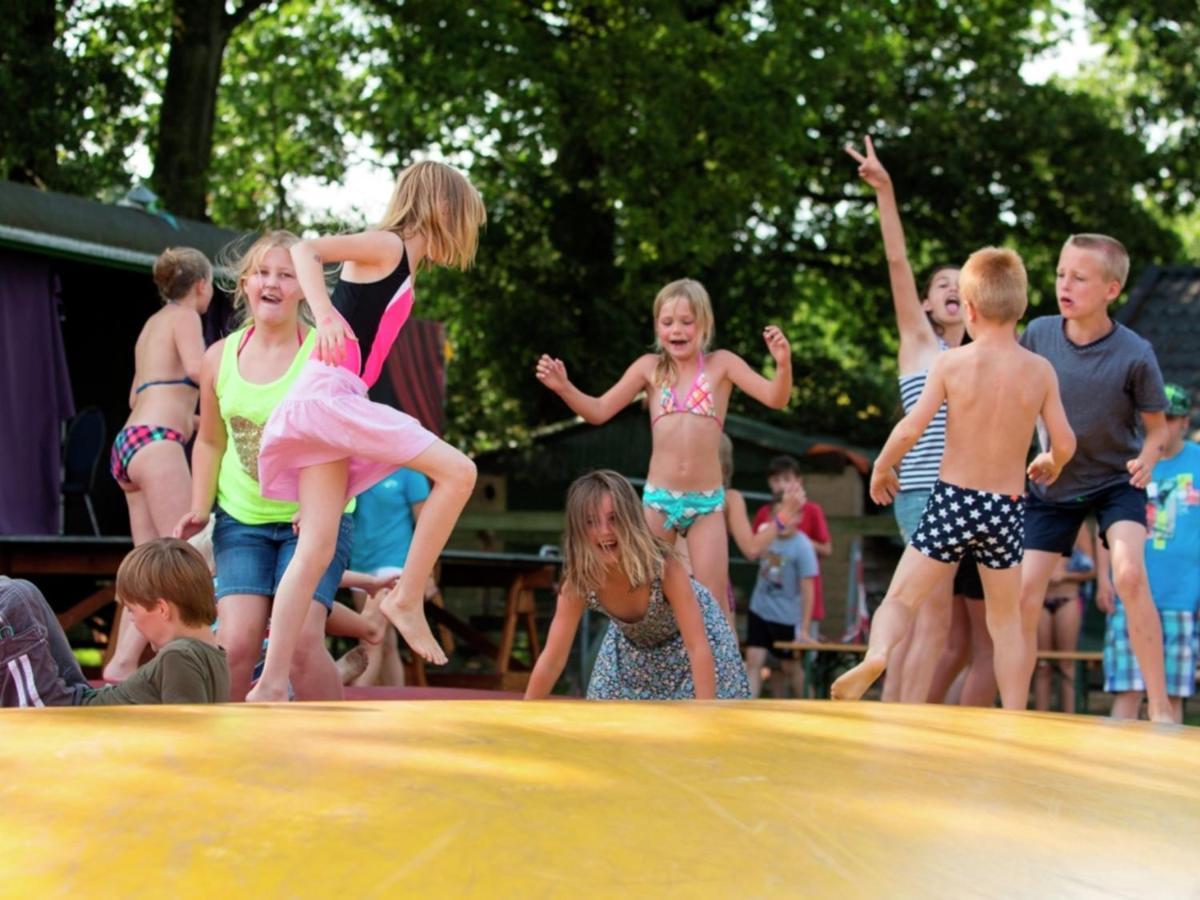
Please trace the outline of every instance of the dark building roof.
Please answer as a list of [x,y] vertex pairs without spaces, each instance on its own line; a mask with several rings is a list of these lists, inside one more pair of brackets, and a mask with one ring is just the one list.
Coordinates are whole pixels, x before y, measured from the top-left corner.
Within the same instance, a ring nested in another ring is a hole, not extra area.
[[1121,322],[1152,343],[1165,380],[1182,385],[1191,392],[1194,405],[1200,407],[1200,267],[1188,265],[1148,266],[1130,292],[1130,298],[1117,316]]
[[43,190],[24,184],[0,181],[0,246],[139,270],[149,268],[158,254],[169,246],[191,246],[214,259],[222,247],[241,236],[239,232],[196,221],[148,211],[140,207],[104,203],[84,198]]

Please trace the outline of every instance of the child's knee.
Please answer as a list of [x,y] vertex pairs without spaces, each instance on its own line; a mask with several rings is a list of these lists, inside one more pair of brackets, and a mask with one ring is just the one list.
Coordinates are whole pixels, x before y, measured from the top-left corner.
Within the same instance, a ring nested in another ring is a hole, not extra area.
[[1144,566],[1141,560],[1113,560],[1113,583],[1117,594],[1128,604],[1132,600],[1135,604],[1148,589],[1148,582]]

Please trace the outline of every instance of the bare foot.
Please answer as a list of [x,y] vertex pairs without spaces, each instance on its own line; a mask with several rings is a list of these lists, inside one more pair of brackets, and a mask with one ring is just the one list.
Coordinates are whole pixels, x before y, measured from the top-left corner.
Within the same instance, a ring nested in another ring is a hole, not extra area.
[[864,658],[862,662],[836,679],[831,688],[831,698],[835,700],[859,700],[886,668],[886,656],[880,655],[872,655]]
[[245,702],[250,703],[283,702],[288,701],[288,687],[286,681],[280,688],[274,688],[261,679],[252,687],[246,697]]
[[431,632],[423,612],[423,598],[419,596],[407,604],[398,597],[399,585],[381,601],[380,610],[397,629],[410,648],[429,663],[443,665],[447,662],[447,658]]
[[365,672],[369,662],[366,647],[358,645],[339,658],[336,663],[343,685],[349,685]]
[[1173,725],[1178,724],[1169,705],[1165,710],[1149,710],[1148,717],[1152,723]]

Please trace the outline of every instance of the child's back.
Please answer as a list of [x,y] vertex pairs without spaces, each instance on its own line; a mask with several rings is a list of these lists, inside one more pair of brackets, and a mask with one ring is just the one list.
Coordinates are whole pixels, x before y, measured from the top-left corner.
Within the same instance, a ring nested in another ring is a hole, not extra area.
[[941,467],[941,479],[952,484],[997,493],[1019,495],[1024,492],[1026,458],[1037,419],[1056,380],[1048,362],[1018,345],[1014,334],[999,331],[980,335],[974,343],[941,354],[936,364],[945,385],[948,409],[945,452]]

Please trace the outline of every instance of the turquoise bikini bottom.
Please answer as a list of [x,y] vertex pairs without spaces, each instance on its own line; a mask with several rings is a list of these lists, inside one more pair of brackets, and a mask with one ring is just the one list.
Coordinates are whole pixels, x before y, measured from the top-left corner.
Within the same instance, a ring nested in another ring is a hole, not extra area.
[[666,530],[670,530],[685,534],[694,523],[703,516],[723,510],[725,505],[725,491],[723,486],[707,491],[676,491],[655,487],[647,483],[643,492],[643,505],[660,512],[666,516],[663,526]]

